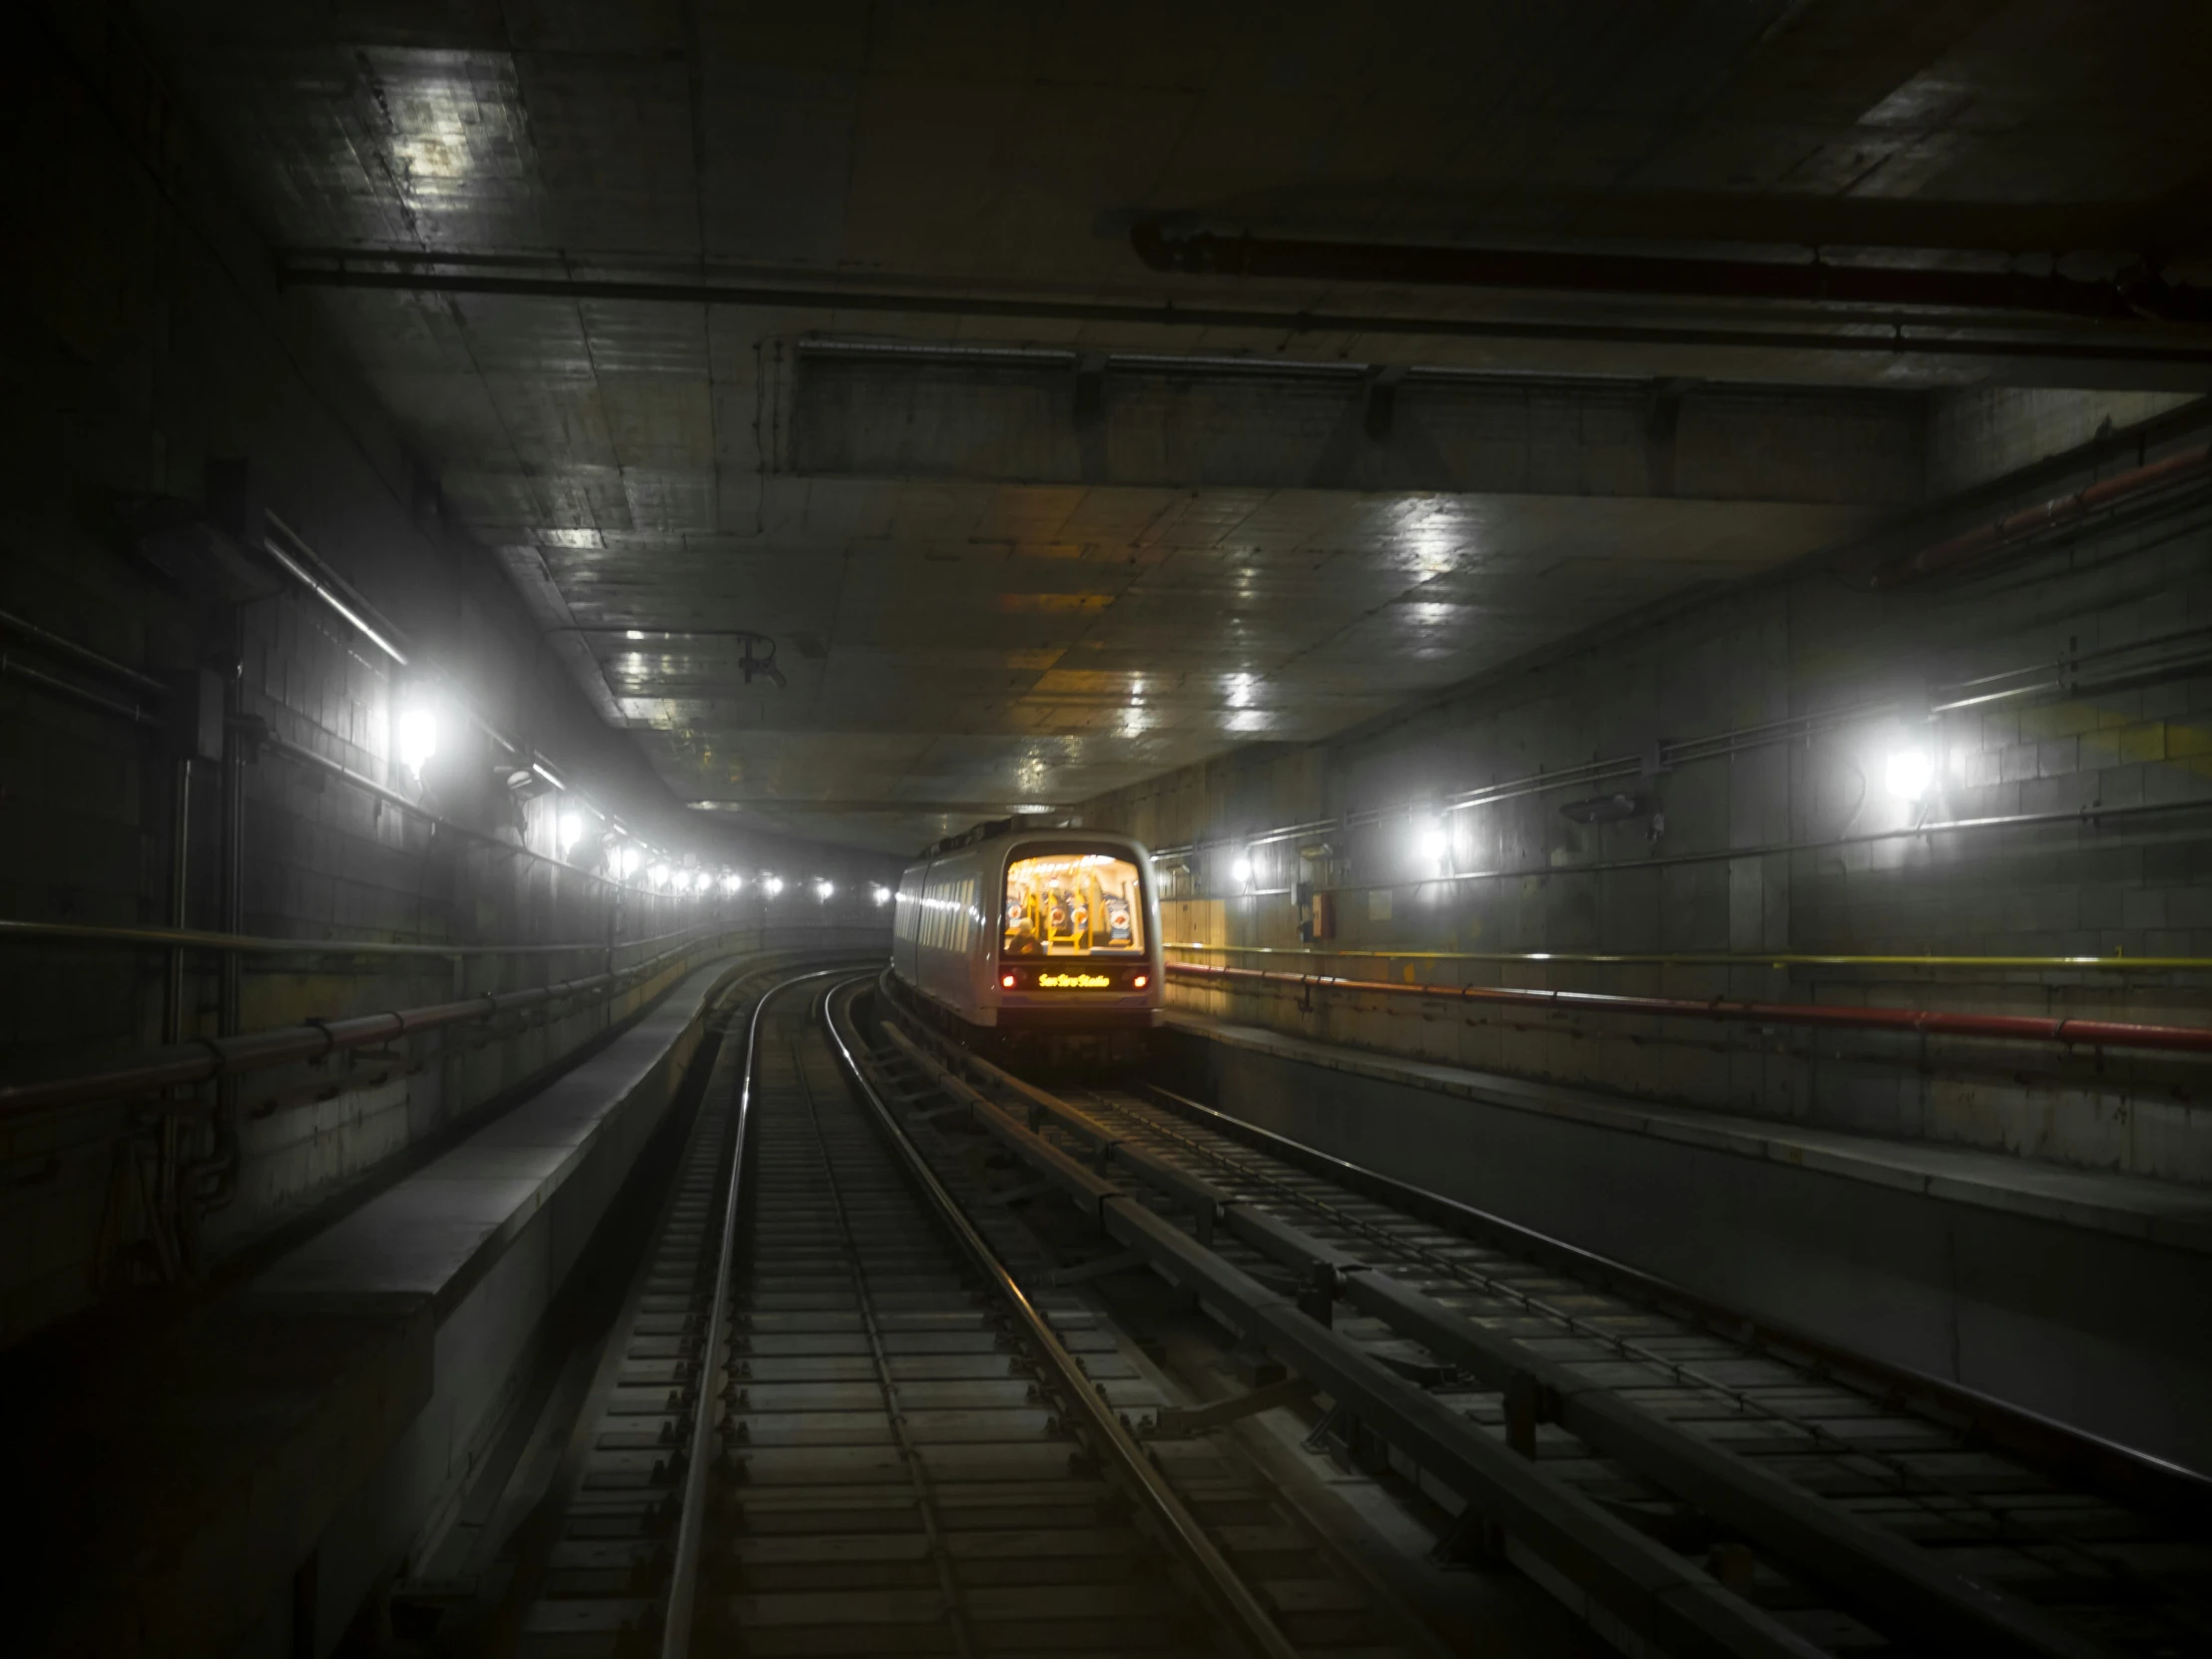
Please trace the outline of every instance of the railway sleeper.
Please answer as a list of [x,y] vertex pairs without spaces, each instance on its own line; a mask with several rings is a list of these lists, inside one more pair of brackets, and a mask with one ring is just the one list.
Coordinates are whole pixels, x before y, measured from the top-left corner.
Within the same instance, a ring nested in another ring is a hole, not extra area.
[[[1533,1457],[1537,1422],[1556,1422],[1581,1440],[1628,1463],[1824,1582],[1878,1622],[1953,1650],[2082,1658],[2102,1651],[2094,1642],[2045,1618],[2039,1608],[1953,1570],[1911,1541],[1569,1370],[1565,1365],[1481,1326],[1339,1247],[1167,1162],[1128,1136],[982,1060],[963,1055],[954,1061],[1018,1103],[1019,1115],[945,1070],[949,1092],[967,1098],[978,1122],[1098,1215],[1108,1234],[1134,1243],[1115,1221],[1141,1236],[1160,1218],[1093,1172],[1104,1165],[1127,1170],[1151,1190],[1214,1223],[1295,1273],[1329,1278],[1353,1304],[1508,1396],[1507,1441],[1522,1458]],[[1283,1299],[1254,1275],[1242,1274],[1243,1286],[1210,1301],[1256,1340],[1265,1342],[1259,1304]],[[1171,1277],[1207,1279],[1189,1257],[1190,1234],[1158,1241],[1154,1259]],[[1078,1162],[1028,1125],[1039,1118],[1074,1135],[1093,1156]],[[927,1057],[894,1028],[889,1033],[919,1062]]]

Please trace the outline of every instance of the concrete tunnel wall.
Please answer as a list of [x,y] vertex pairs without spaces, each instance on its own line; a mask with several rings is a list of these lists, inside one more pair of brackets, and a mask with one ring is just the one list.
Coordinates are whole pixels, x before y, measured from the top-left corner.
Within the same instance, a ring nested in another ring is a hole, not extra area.
[[[1891,716],[1806,741],[1743,748],[1652,779],[1529,796],[1453,814],[1453,868],[1505,874],[1453,882],[1420,879],[1412,825],[1447,793],[1889,696],[1912,700],[1947,683],[2158,639],[2212,618],[2212,517],[2200,503],[1886,594],[1816,571],[1675,606],[1321,745],[1254,745],[1085,805],[1085,822],[1132,831],[1156,847],[1200,843],[1162,870],[1169,938],[1300,949],[1290,883],[1304,875],[1335,891],[1335,952],[1739,952],[1733,965],[1599,965],[1379,960],[1375,955],[1193,956],[1289,971],[1673,995],[1940,1007],[2201,1025],[2212,1011],[2212,977],[2201,971],[2043,972],[1766,964],[1759,953],[2212,956],[2212,848],[2197,811],[1774,851],[1778,846],[1936,821],[2212,800],[2212,672],[2130,676],[2131,657],[2106,659],[2112,685],[1949,712],[1925,728]],[[1182,1005],[1315,1037],[1668,1101],[1883,1135],[1982,1147],[2092,1169],[2200,1184],[2212,1178],[2206,1067],[2191,1059],[1672,1021],[1558,1016],[1338,997],[1180,986]],[[1978,393],[1949,406],[1937,471],[1954,486],[2086,437],[2107,413],[2140,416],[2144,398]],[[1569,823],[1559,806],[1603,789],[1645,790],[1660,815],[1605,826]],[[1920,806],[1885,793],[1886,756],[1924,744],[1938,762],[1934,787]],[[1242,892],[1230,865],[1247,840],[1273,825],[1321,826],[1252,851],[1254,895]],[[1417,811],[1347,830],[1339,816],[1396,805]]]
[[[12,369],[0,470],[16,509],[0,549],[0,609],[156,677],[236,660],[240,706],[284,740],[410,794],[393,758],[393,712],[408,675],[274,568],[237,557],[203,526],[223,519],[221,462],[244,460],[247,493],[278,513],[404,633],[411,657],[451,677],[490,724],[553,758],[569,781],[663,848],[800,878],[828,874],[841,891],[827,907],[796,886],[774,925],[882,927],[864,891],[896,861],[703,821],[673,800],[629,735],[611,730],[552,651],[496,560],[445,516],[435,487],[322,332],[313,304],[275,289],[266,249],[122,35],[103,31],[96,11],[70,39],[33,29],[6,70],[10,108],[45,134],[0,311],[0,347]],[[459,943],[641,941],[708,918],[706,908],[613,887],[556,847],[556,795],[520,802],[488,783],[493,750],[483,735],[450,720],[424,782],[425,805],[477,833],[455,834],[272,749],[246,767],[243,930],[270,936]],[[169,922],[176,744],[12,676],[0,680],[0,917],[129,926]],[[663,988],[658,980],[622,1000],[491,1044],[449,1044],[429,1062],[253,1080],[246,1091],[237,1196],[202,1229],[203,1249],[231,1249],[572,1053]],[[136,1152],[116,1111],[0,1126],[0,1159],[13,1192],[0,1217],[0,1343],[160,1271],[147,1252]],[[164,956],[158,950],[0,942],[0,1075],[12,1080],[114,1061],[162,1038]],[[600,971],[597,951],[516,958],[246,958],[241,1028],[408,1006]],[[193,791],[189,927],[220,926],[218,766],[201,762]],[[212,955],[187,960],[182,1036],[216,1034],[219,971]],[[758,929],[758,903],[723,902],[718,919]]]

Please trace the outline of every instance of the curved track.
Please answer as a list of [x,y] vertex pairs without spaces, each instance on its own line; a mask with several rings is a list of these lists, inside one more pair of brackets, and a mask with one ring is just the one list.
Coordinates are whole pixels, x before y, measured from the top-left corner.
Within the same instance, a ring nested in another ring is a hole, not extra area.
[[1131,1425],[1168,1407],[1151,1366],[1077,1289],[1024,1288],[999,1255],[1012,1216],[946,1186],[907,1133],[850,1021],[829,1017],[860,981],[847,971],[759,976],[718,1057],[670,1190],[536,1516],[517,1533],[506,1613],[465,1645],[472,1651],[566,1656],[846,1653],[1250,1655],[1431,1653],[1436,1648],[1338,1559],[1257,1472],[1204,1445],[1141,1447]]
[[[1413,1575],[1358,1560],[1341,1504],[1322,1525],[1298,1436],[1375,1493],[1442,1560],[1522,1569],[1474,1582],[1535,1581],[1618,1648],[1769,1659],[1895,1651],[2080,1658],[2204,1652],[2212,1638],[2203,1481],[1738,1319],[1653,1281],[1154,1090],[1045,1091],[902,1023],[855,969],[755,974],[723,1015],[745,1040],[723,1042],[667,1197],[536,1513],[515,1533],[505,1610],[465,1651],[574,1655],[753,1653],[1433,1654],[1443,1628]],[[1524,1623],[1517,1652],[1571,1646]]]
[[[1257,1131],[1163,1092],[1089,1088],[1056,1095],[925,1039],[905,1044],[917,1068],[1032,1167],[1110,1171],[1110,1191],[1088,1193],[1113,1231],[1157,1270],[1197,1287],[1224,1324],[1247,1327],[1331,1401],[1322,1430],[1351,1458],[1389,1468],[1463,1515],[1449,1549],[1507,1555],[1569,1596],[1587,1594],[1643,1636],[1678,1650],[2169,1655],[2204,1651],[2212,1639],[2203,1483],[2037,1422],[2032,1457],[1998,1450],[1981,1422],[1846,1357],[1788,1344],[1564,1246],[1540,1252],[1509,1226]],[[1691,1620],[1667,1602],[1709,1587],[1726,1595]],[[1371,1373],[1418,1381],[1417,1397]]]

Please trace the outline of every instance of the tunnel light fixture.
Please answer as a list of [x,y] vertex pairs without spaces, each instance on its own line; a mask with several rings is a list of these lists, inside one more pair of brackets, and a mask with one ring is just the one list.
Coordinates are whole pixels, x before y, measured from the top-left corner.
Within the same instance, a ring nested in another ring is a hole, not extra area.
[[574,809],[566,809],[559,813],[557,820],[557,843],[561,855],[567,858],[584,835],[585,825],[582,813]]
[[419,780],[426,765],[438,752],[440,732],[436,711],[425,702],[416,701],[403,706],[397,718],[395,733],[395,746],[400,764]]
[[834,893],[834,887],[832,882],[826,878],[819,878],[815,883],[815,889],[819,901],[827,902]]
[[1449,835],[1441,818],[1422,820],[1416,824],[1414,841],[1416,853],[1422,867],[1441,873],[1445,868],[1449,851]]
[[774,897],[780,894],[785,884],[781,877],[772,873],[765,876],[762,883],[764,890],[768,896]]
[[891,897],[890,889],[879,883],[871,886],[870,893],[871,900],[875,905],[880,906],[888,902]]
[[724,872],[721,879],[723,890],[728,894],[735,894],[741,891],[743,884],[743,876],[737,872]]
[[1902,801],[1916,803],[1925,799],[1934,781],[1934,764],[1926,748],[1914,746],[1894,751],[1886,757],[1883,770],[1885,788],[1894,797]]
[[665,889],[669,884],[672,872],[666,863],[656,863],[650,868],[649,877],[652,885],[657,889]]
[[1241,850],[1235,854],[1230,867],[1231,878],[1240,886],[1250,886],[1254,876],[1254,863],[1249,851]]

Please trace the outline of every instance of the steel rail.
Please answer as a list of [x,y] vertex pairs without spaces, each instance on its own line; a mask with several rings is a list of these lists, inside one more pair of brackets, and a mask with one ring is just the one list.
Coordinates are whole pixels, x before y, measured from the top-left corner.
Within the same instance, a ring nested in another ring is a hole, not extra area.
[[2160,956],[1990,956],[1920,954],[1855,954],[1804,952],[1488,952],[1238,945],[1163,940],[1162,949],[1237,955],[1470,962],[1511,965],[1645,965],[1710,967],[1863,966],[2010,970],[2212,970],[2212,957]]
[[717,1382],[727,1342],[727,1311],[737,1246],[737,1228],[760,1037],[768,1006],[779,994],[801,983],[850,972],[843,967],[801,972],[765,988],[755,1003],[749,1021],[733,1129],[733,1149],[723,1206],[723,1219],[712,1298],[708,1305],[707,1336],[691,1422],[684,1441],[685,1473],[659,1659],[687,1659],[695,1617],[698,1568],[704,1530],[709,1463],[708,1444],[721,1391]]
[[1191,1568],[1201,1590],[1230,1628],[1255,1654],[1270,1659],[1296,1659],[1297,1652],[1268,1611],[1144,1451],[1128,1426],[1100,1393],[997,1255],[951,1197],[868,1078],[831,1006],[833,997],[825,999],[824,1023],[843,1065],[915,1182],[960,1246],[1016,1318],[1057,1377],[1064,1397],[1083,1412],[1098,1445],[1108,1451],[1160,1531]]
[[1592,1383],[1517,1338],[1495,1332],[1353,1254],[1158,1156],[1089,1112],[978,1057],[964,1056],[964,1064],[1100,1149],[1100,1154],[1173,1201],[1193,1209],[1276,1263],[1304,1275],[1326,1272],[1334,1294],[1502,1392],[1523,1378],[1551,1402],[1551,1417],[1586,1443],[1636,1469],[1845,1592],[1873,1623],[1900,1626],[1946,1649],[2049,1659],[2087,1659],[2102,1651],[2015,1599],[1950,1570],[1901,1536],[1786,1480],[1601,1384]]
[[[958,1079],[894,1026],[886,1034],[938,1079],[945,1094],[967,1106],[978,1124],[1094,1216],[1107,1236],[1133,1250],[1411,1456],[1463,1499],[1668,1652],[1683,1655],[1808,1656],[1821,1651],[1654,1539],[1479,1429],[1464,1416],[1251,1276],[1094,1168],[1049,1142],[996,1103]],[[1204,1206],[1203,1182],[1179,1182],[1178,1197]],[[1210,1233],[1213,1217],[1200,1207],[1201,1234]],[[1266,1223],[1248,1211],[1243,1221]]]
[[0,1087],[0,1121],[27,1114],[149,1094],[168,1088],[324,1058],[330,1054],[381,1044],[448,1027],[546,1007],[555,1002],[585,996],[601,1000],[690,958],[690,950],[681,946],[620,970],[540,986],[475,996],[442,1003],[202,1040],[161,1051],[159,1057],[128,1066],[32,1083]]
[[[2212,1477],[1950,1382],[1858,1353],[1788,1324],[1721,1304],[1667,1280],[1435,1192],[1368,1168],[1153,1084],[1144,1091],[1160,1109],[1362,1197],[1382,1202],[1454,1237],[1477,1239],[1568,1279],[1582,1281],[1689,1326],[1723,1333],[1752,1350],[1828,1375],[1872,1396],[1910,1400],[1932,1419],[2028,1461],[2149,1509],[2201,1526],[2212,1517]],[[1624,1352],[1626,1340],[1613,1333],[1593,1333],[1576,1314],[1553,1311],[1565,1328]],[[1494,1293],[1528,1306],[1533,1296],[1500,1288]],[[1678,1362],[1654,1361],[1684,1372]]]
[[[598,1357],[568,1422],[556,1467],[541,1496],[498,1544],[515,1565],[476,1646],[485,1653],[507,1653],[519,1644],[532,1607],[545,1594],[547,1574],[567,1515],[583,1486],[592,1449],[606,1423],[607,1405],[632,1355],[625,1334],[634,1334],[651,1286],[656,1247],[666,1234],[679,1207],[687,1157],[707,1128],[707,1089],[724,1070],[728,1055],[720,1052],[705,1072],[701,1094],[674,1160],[671,1186],[639,1241],[640,1257],[616,1314],[597,1343]],[[763,978],[792,971],[792,963],[764,963],[734,970],[709,1000],[709,1029],[727,1008],[744,1000],[745,987]]]
[[2144,1024],[2095,1019],[1715,999],[1702,1000],[1580,991],[1398,983],[1208,964],[1170,962],[1164,968],[1169,977],[1205,984],[1263,986],[1272,989],[1477,1003],[1542,1011],[1698,1020],[2051,1044],[2072,1048],[2122,1048],[2152,1052],[2212,1053],[2212,1028]]
[[[1861,1603],[1871,1625],[1897,1624],[1951,1651],[2008,1651],[2026,1655],[2078,1655],[2092,1651],[2017,1600],[1948,1569],[1897,1533],[1840,1506],[1602,1384],[1585,1381],[1570,1364],[1548,1357],[1526,1341],[1491,1329],[1385,1270],[1151,1152],[1065,1101],[1071,1128],[1108,1139],[1114,1157],[1162,1192],[1199,1194],[1236,1236],[1268,1258],[1305,1275],[1325,1271],[1334,1294],[1505,1395],[1517,1384],[1532,1387],[1542,1417],[1663,1485]],[[1329,1215],[1330,1207],[1168,1131],[1203,1161],[1228,1168],[1233,1178]],[[1332,1218],[1391,1252],[1420,1258],[1421,1252],[1368,1224]],[[1127,1120],[1132,1114],[1106,1101],[1105,1110]]]

